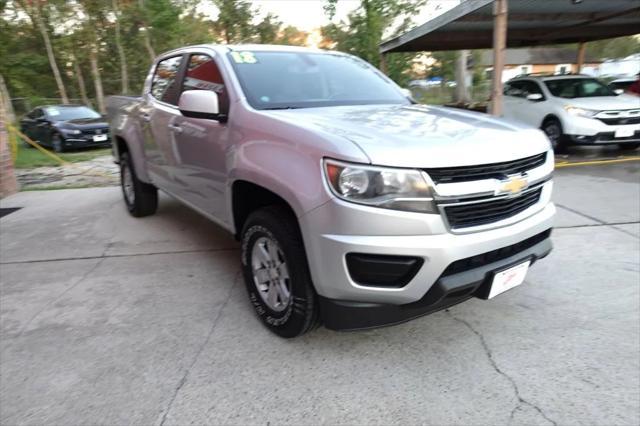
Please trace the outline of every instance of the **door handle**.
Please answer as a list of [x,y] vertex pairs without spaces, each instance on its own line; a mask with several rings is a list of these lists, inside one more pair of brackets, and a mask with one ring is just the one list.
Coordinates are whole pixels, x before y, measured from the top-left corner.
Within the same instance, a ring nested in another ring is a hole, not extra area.
[[150,114],[144,113],[143,112],[140,116],[141,119],[146,122],[150,122],[151,121],[151,117]]
[[171,124],[169,124],[168,127],[172,132],[177,133],[182,133],[182,128],[179,126]]

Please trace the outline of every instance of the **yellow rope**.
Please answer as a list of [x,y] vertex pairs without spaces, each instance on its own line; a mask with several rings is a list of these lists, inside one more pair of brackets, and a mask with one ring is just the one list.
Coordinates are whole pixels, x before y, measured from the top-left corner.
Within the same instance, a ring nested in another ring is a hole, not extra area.
[[82,170],[76,165],[63,159],[61,157],[46,149],[10,124],[6,124],[10,134],[14,136],[12,144],[12,153],[14,162],[17,157],[17,145],[16,136],[18,136],[26,142],[44,154],[52,158],[56,161],[65,166],[70,166],[80,170],[79,175],[113,178],[113,175],[99,172],[87,173],[87,170]]

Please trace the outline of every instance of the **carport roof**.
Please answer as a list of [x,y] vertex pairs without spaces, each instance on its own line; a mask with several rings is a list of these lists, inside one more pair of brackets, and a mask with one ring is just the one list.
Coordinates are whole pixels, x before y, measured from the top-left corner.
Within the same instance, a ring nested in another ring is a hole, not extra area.
[[[518,47],[583,42],[636,34],[640,32],[640,0],[508,0],[507,47]],[[380,49],[382,53],[393,52],[432,51],[491,48],[493,44],[493,0],[467,0],[441,15],[406,33],[381,44]]]

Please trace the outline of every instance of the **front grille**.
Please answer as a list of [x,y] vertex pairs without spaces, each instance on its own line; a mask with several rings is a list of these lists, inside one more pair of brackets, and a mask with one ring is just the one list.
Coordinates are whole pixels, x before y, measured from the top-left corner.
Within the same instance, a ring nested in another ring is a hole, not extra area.
[[609,118],[598,118],[599,120],[608,125],[618,125],[635,124],[639,124],[640,122],[640,116],[636,117],[631,117]]
[[108,135],[108,129],[106,128],[103,128],[99,129],[88,129],[82,130],[82,133],[85,135],[91,135],[91,136],[100,134],[104,134]]
[[539,200],[542,192],[542,187],[535,189],[513,198],[502,198],[486,201],[467,204],[443,206],[450,228],[455,229],[484,225],[502,220],[508,218],[517,214],[536,204]]
[[515,255],[534,246],[550,237],[551,233],[551,228],[541,233],[515,244],[481,254],[456,261],[452,263],[446,268],[441,277],[447,276],[481,267]]
[[537,155],[517,160],[506,162],[481,165],[456,167],[425,169],[424,170],[436,184],[443,183],[450,183],[489,179],[493,178],[498,179],[502,179],[506,176],[525,172],[538,167],[544,164],[546,160],[546,153],[542,153]]

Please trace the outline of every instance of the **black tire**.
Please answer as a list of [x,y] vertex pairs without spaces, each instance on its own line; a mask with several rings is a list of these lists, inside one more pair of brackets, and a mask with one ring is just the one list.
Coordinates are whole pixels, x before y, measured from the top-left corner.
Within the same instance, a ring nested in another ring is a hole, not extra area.
[[640,143],[627,143],[625,144],[618,144],[619,149],[624,150],[634,150],[640,147]]
[[128,152],[123,152],[120,156],[120,174],[121,186],[126,207],[131,215],[135,217],[142,217],[151,215],[156,212],[158,204],[158,192],[156,187],[150,184],[140,181],[137,176]]
[[[242,249],[242,270],[250,302],[261,321],[270,330],[283,338],[292,338],[306,333],[319,324],[319,310],[317,304],[317,297],[311,279],[304,247],[296,219],[289,210],[280,206],[269,206],[253,212],[246,221],[241,235]],[[263,241],[274,241],[277,261],[280,266],[273,265],[270,270],[258,255],[254,256],[255,250],[259,251]],[[254,267],[257,263],[269,279],[268,290],[258,288],[258,277],[254,278]],[[271,291],[278,293],[280,308],[276,309],[270,306],[267,300]],[[288,289],[289,296],[285,303],[279,291],[275,291],[277,279]],[[282,264],[288,273],[280,274]],[[288,276],[284,280],[278,276]]]
[[541,129],[548,137],[554,151],[558,153],[566,151],[565,135],[564,135],[562,126],[559,120],[555,118],[548,118],[542,123]]
[[51,145],[53,149],[56,153],[61,153],[65,152],[64,140],[63,139],[58,133],[54,133],[51,137]]

